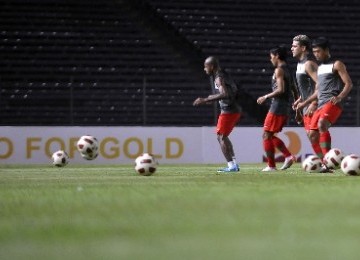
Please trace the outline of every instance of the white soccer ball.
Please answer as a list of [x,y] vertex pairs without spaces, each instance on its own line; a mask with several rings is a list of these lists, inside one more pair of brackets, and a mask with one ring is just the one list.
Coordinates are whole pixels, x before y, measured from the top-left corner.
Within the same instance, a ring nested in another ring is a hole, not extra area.
[[98,155],[98,143],[97,139],[93,136],[89,135],[85,135],[80,138],[77,143],[77,148],[81,155],[84,159],[91,160],[95,159]]
[[306,158],[305,159],[302,163],[302,169],[307,172],[320,172],[322,166],[322,162],[320,158],[318,156],[314,155],[311,155]]
[[98,151],[94,152],[90,154],[86,154],[80,153],[80,154],[82,157],[83,158],[87,160],[95,160],[93,159],[97,158],[98,154]]
[[145,153],[136,158],[135,163],[135,169],[137,173],[144,176],[148,176],[152,175],[156,171],[158,164],[156,160],[152,155],[148,153]]
[[52,158],[53,164],[54,165],[58,167],[62,167],[66,166],[69,162],[69,158],[68,154],[64,151],[62,150],[58,150],[60,151],[57,151],[52,154]]
[[346,156],[345,156],[341,163],[341,169],[345,174],[357,176],[360,175],[360,156],[355,154],[351,154]]
[[327,168],[333,169],[337,169],[340,168],[342,160],[344,159],[344,154],[340,149],[336,148],[332,148],[332,149],[328,151],[325,155],[323,159],[323,163],[327,166]]

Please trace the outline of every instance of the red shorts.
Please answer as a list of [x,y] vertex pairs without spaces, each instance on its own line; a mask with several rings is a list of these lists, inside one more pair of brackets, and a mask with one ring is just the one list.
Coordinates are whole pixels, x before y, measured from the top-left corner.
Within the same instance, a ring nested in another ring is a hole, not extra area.
[[304,127],[307,133],[308,132],[310,131],[311,122],[312,118],[312,114],[311,116],[307,115],[304,115],[303,117],[303,121]]
[[318,123],[320,119],[326,119],[332,124],[334,124],[342,113],[342,107],[341,109],[338,105],[334,105],[330,101],[323,106],[314,112],[314,113],[311,120],[310,129],[313,130],[318,130]]
[[219,115],[216,129],[216,133],[219,134],[226,136],[230,135],[230,134],[235,126],[239,120],[241,116],[241,114],[239,113],[229,113],[225,114],[221,114]]
[[270,132],[276,133],[281,131],[284,125],[286,124],[288,117],[287,115],[277,115],[270,112],[268,112],[265,119],[264,126],[264,130]]

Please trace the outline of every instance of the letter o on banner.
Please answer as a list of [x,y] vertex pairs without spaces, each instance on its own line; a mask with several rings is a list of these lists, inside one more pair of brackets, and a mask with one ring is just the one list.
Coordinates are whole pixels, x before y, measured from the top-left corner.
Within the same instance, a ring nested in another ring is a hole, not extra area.
[[[64,140],[58,137],[52,137],[47,140],[45,144],[45,154],[49,157],[51,157],[54,152],[58,150],[65,150],[65,144]],[[51,147],[53,143],[58,143],[59,145],[58,147],[52,150],[51,151]]]
[[[136,158],[144,152],[144,145],[140,139],[135,137],[132,137],[125,140],[123,148],[124,150],[124,155],[129,158],[134,159]],[[131,152],[131,146],[133,145],[137,146],[137,151],[135,152]]]

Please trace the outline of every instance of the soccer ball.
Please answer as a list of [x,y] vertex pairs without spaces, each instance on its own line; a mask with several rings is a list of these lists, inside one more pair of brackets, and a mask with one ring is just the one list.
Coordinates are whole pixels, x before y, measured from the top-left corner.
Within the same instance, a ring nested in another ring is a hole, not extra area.
[[309,173],[312,172],[320,172],[322,164],[322,163],[321,159],[317,156],[313,155],[311,155],[306,158],[305,159],[302,163],[302,169]]
[[85,154],[81,153],[82,158],[86,159],[87,160],[94,160],[98,155],[98,151],[97,151],[95,152],[94,152],[90,154]]
[[342,151],[340,149],[336,148],[333,148],[327,152],[324,157],[323,161],[327,168],[336,169],[340,168],[341,163],[344,157],[344,155]]
[[145,153],[136,158],[135,163],[135,169],[138,174],[145,176],[149,176],[156,172],[157,166],[157,162],[154,157],[150,154],[149,153]]
[[341,163],[341,169],[345,174],[357,176],[358,175],[360,175],[360,156],[355,154],[352,154],[345,156]]
[[52,158],[53,164],[54,165],[58,167],[62,167],[66,166],[69,162],[69,158],[68,154],[64,151],[63,150],[59,150],[52,154]]
[[85,135],[80,138],[77,143],[77,148],[83,158],[87,160],[91,160],[95,159],[98,155],[98,143],[97,139],[93,136],[89,135]]

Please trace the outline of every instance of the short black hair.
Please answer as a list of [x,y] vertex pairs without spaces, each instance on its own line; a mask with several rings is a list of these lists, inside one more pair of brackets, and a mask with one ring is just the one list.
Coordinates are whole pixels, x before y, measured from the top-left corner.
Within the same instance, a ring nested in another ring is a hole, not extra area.
[[274,55],[278,55],[280,60],[286,61],[288,55],[288,51],[286,47],[284,45],[280,45],[276,47],[271,49],[270,52],[270,53]]
[[324,37],[320,37],[316,39],[312,42],[312,47],[314,48],[319,47],[325,50],[325,49],[329,49],[330,48],[330,44],[328,39]]

